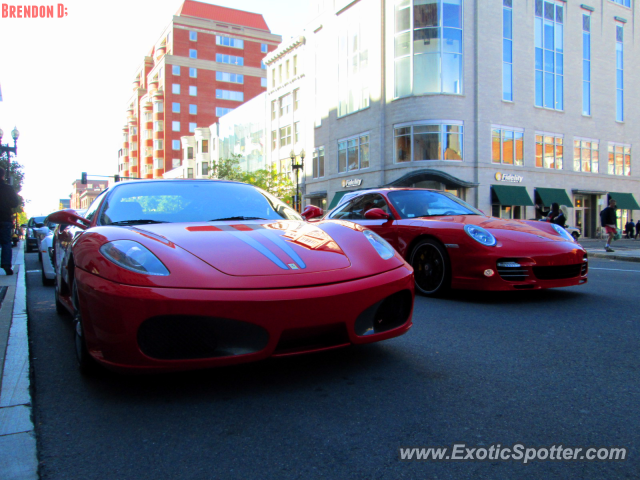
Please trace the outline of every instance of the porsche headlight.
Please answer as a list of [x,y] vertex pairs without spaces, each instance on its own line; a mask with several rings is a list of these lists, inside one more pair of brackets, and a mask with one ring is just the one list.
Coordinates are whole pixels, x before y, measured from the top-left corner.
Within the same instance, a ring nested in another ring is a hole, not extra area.
[[496,238],[488,231],[481,227],[473,225],[465,225],[464,228],[465,232],[472,238],[478,242],[486,246],[496,246],[497,242]]
[[363,232],[365,236],[381,257],[386,260],[394,256],[395,255],[395,251],[391,245],[385,240],[373,231],[369,230],[364,230]]
[[567,230],[560,226],[555,224],[551,224],[555,231],[566,240],[571,242],[575,242],[575,240],[573,237]]
[[121,267],[134,272],[149,275],[166,276],[170,274],[168,270],[164,265],[152,252],[142,245],[136,242],[128,240],[119,240],[107,243],[100,248],[100,252],[109,260]]

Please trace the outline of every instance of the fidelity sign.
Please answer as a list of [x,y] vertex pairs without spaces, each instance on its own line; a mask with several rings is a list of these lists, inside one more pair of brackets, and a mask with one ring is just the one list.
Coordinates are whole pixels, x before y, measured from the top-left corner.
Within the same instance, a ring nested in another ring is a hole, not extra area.
[[523,181],[523,177],[519,175],[509,174],[503,174],[499,172],[495,173],[495,178],[497,181],[515,183],[520,183]]
[[360,186],[362,183],[362,179],[355,178],[353,179],[348,179],[342,180],[342,187],[353,187]]

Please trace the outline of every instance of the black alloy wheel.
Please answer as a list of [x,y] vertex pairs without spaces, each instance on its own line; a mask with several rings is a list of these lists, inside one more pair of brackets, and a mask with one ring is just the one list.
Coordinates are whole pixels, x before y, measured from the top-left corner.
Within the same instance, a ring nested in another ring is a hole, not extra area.
[[431,239],[425,239],[418,243],[411,253],[410,262],[414,270],[415,284],[417,291],[423,295],[428,296],[438,296],[442,295],[449,290],[451,282],[451,273],[449,263],[448,255],[444,247],[438,241]]
[[84,337],[84,331],[82,321],[82,317],[79,306],[78,290],[76,281],[74,278],[72,290],[73,305],[75,311],[73,320],[74,326],[74,340],[75,350],[79,371],[84,375],[92,375],[96,373],[98,369],[98,365],[88,351]]

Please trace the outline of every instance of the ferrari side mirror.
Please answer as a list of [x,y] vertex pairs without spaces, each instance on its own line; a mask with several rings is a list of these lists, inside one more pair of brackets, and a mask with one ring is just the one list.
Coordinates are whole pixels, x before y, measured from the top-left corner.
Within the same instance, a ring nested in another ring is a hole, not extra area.
[[385,219],[389,219],[390,215],[384,212],[382,209],[378,208],[373,208],[371,209],[366,211],[364,215],[365,219],[374,220]]
[[301,214],[306,221],[310,220],[310,219],[319,217],[323,215],[323,209],[313,205],[308,205],[303,211]]

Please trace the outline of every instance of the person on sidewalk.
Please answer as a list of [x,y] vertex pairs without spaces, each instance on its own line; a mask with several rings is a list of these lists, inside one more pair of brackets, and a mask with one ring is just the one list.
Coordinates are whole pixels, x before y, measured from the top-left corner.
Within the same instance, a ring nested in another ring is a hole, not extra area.
[[5,170],[0,167],[0,245],[1,249],[0,260],[0,267],[5,271],[6,275],[13,275],[12,264],[12,229],[13,225],[12,216],[12,209],[19,205],[19,199],[13,187],[5,183]]
[[607,234],[607,242],[605,246],[605,252],[614,252],[610,245],[612,241],[614,236],[617,232],[617,228],[616,226],[617,222],[616,203],[615,199],[611,198],[609,200],[609,206],[603,209],[600,213],[601,225],[605,230]]
[[560,208],[559,203],[553,202],[551,208],[547,218],[549,222],[560,226],[564,227],[566,223],[566,217],[564,213]]
[[636,225],[636,234],[634,239],[636,239],[637,241],[639,234],[640,236],[640,220],[639,220]]

